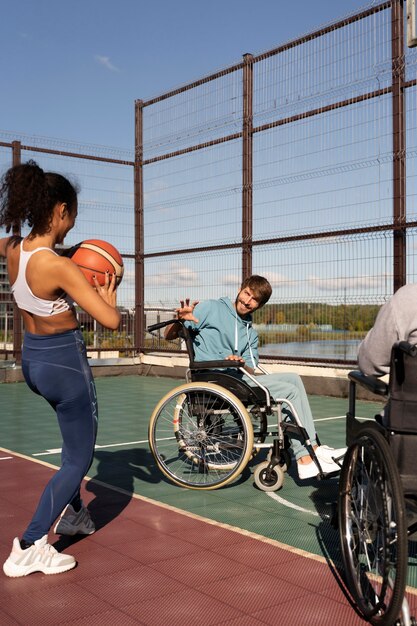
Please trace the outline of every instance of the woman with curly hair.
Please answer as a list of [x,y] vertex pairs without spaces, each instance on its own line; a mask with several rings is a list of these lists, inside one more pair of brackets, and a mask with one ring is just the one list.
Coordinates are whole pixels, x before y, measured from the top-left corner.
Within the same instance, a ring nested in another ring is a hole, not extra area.
[[74,301],[106,328],[116,329],[120,322],[120,314],[116,307],[116,277],[107,275],[103,287],[95,279],[95,287],[91,286],[75,263],[55,252],[55,246],[62,243],[67,233],[74,225],[77,214],[77,189],[63,175],[43,171],[33,160],[9,169],[2,179],[0,190],[0,226],[5,228],[7,233],[16,232],[26,223],[31,230],[27,237],[13,235],[0,239],[0,255],[6,257],[8,274],[12,292],[23,319],[25,330],[22,351],[22,371],[27,384],[33,391],[46,399],[56,412],[62,438],[62,465],[46,486],[33,516],[21,539],[15,537],[10,555],[2,567],[6,576],[19,577],[38,571],[48,574],[61,573],[73,568],[76,564],[74,557],[57,552],[48,542],[48,533],[55,520],[62,514],[54,529],[57,534],[91,534],[96,529],[87,509],[80,499],[80,485],[92,462],[98,419],[96,392],[83,338],[79,329],[74,307]]

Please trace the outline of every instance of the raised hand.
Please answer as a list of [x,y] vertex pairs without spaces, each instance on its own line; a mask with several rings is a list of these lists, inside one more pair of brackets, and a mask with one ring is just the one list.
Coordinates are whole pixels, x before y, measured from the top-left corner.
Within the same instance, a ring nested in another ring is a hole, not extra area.
[[191,321],[198,323],[198,319],[194,317],[193,312],[195,307],[200,301],[194,301],[190,305],[190,299],[188,298],[184,300],[180,300],[180,307],[176,309],[177,317],[182,320]]

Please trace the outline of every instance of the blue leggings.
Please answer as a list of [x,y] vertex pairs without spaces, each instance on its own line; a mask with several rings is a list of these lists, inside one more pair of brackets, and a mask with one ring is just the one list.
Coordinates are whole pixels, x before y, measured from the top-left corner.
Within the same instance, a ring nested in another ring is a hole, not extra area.
[[77,329],[54,335],[37,335],[25,332],[22,355],[22,371],[28,386],[36,393],[45,398],[56,412],[63,441],[61,458],[62,466],[46,486],[34,515],[23,536],[24,541],[33,542],[47,534],[54,521],[69,502],[78,506],[80,499],[80,485],[92,462],[97,431],[98,420],[96,390],[90,367],[87,360],[85,344],[81,332]]

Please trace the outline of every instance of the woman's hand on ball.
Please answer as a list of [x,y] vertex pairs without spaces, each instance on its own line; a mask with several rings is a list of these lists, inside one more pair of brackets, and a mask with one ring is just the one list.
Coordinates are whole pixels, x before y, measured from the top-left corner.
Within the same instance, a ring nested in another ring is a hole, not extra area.
[[96,276],[93,276],[94,286],[97,292],[105,302],[111,306],[116,307],[117,298],[116,295],[116,274],[114,273],[110,275],[109,272],[106,272],[104,285],[100,285],[98,281]]

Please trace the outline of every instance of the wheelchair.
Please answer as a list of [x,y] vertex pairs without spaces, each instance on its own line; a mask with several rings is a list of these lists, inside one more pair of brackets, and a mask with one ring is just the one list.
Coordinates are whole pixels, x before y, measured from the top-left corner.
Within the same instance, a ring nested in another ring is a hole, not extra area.
[[[268,449],[267,458],[254,468],[254,481],[257,487],[264,491],[275,491],[282,487],[286,473],[291,463],[289,433],[295,433],[300,437],[317,466],[317,478],[325,477],[308,436],[292,403],[286,399],[272,400],[267,388],[261,384],[238,363],[230,360],[203,362],[195,361],[191,333],[181,321],[179,336],[185,343],[189,359],[189,366],[186,373],[186,383],[168,392],[155,407],[150,418],[148,435],[150,448],[158,467],[169,480],[182,487],[199,490],[212,490],[225,486],[240,476],[250,461],[263,449]],[[147,327],[150,333],[180,320],[172,319]],[[253,385],[223,370],[233,368],[252,381]],[[275,421],[272,427],[268,423],[271,418]],[[262,367],[258,366],[262,373],[268,373]],[[286,415],[289,409],[291,417]]]
[[[416,625],[417,621],[410,614],[405,594],[408,565],[408,543],[417,529],[417,347],[407,342],[398,342],[392,347],[389,382],[354,371],[349,373],[349,403],[346,432],[347,446],[340,477],[337,509],[341,549],[346,586],[355,605],[364,618],[372,624],[383,626],[401,625],[405,626]],[[383,416],[378,414],[374,420],[360,421],[355,417],[356,388],[358,384],[387,399]]]

